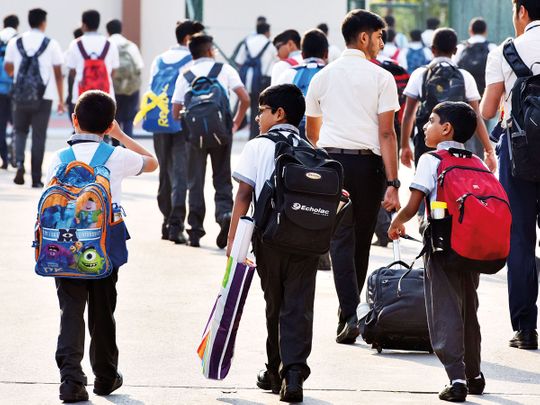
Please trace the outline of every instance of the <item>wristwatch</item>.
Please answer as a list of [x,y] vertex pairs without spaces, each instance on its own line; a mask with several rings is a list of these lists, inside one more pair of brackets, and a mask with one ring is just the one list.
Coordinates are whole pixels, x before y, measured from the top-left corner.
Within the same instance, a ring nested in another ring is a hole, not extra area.
[[393,187],[397,189],[399,189],[401,185],[401,183],[399,179],[393,179],[395,180],[390,180],[386,182],[386,185],[389,187]]

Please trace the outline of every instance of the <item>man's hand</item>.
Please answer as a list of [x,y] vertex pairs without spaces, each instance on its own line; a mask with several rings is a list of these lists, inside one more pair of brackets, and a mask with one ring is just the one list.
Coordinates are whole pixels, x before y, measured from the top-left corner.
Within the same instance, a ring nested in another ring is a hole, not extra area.
[[65,111],[64,103],[61,101],[59,101],[57,107],[57,113],[60,115],[62,115]]
[[392,240],[398,240],[401,235],[405,235],[405,228],[403,224],[395,218],[392,222],[388,230],[388,237]]
[[395,211],[397,211],[402,207],[400,206],[398,190],[394,187],[387,187],[387,189],[382,203],[382,207],[386,210],[390,212]]
[[117,121],[115,120],[114,119],[113,124],[113,125],[108,135],[112,138],[117,140],[121,142],[124,137],[126,136],[125,134],[120,127]]
[[487,166],[492,173],[496,172],[497,166],[497,162],[493,149],[492,150],[485,152],[485,156],[484,161]]
[[401,163],[405,166],[409,168],[412,168],[412,163],[414,160],[414,155],[412,149],[408,146],[404,147],[402,147],[401,152]]

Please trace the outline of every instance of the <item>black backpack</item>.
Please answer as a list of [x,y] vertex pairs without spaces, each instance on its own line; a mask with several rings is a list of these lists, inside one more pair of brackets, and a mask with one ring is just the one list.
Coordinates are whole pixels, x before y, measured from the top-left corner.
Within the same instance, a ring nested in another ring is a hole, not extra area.
[[201,148],[210,148],[222,146],[229,144],[232,139],[232,120],[228,96],[226,91],[219,82],[217,78],[224,64],[220,63],[215,63],[211,69],[207,76],[196,77],[191,70],[184,72],[184,77],[190,84],[190,88],[185,96],[183,118],[183,122],[189,131],[189,138],[191,142],[196,144]]
[[331,159],[323,149],[315,149],[305,140],[298,140],[298,145],[294,146],[292,134],[287,137],[276,131],[271,131],[258,137],[269,139],[276,143],[275,152],[275,169],[270,179],[266,181],[256,204],[254,216],[257,234],[263,243],[286,252],[309,255],[321,255],[329,250],[330,242],[337,220],[337,211],[343,187],[343,169],[340,163]]
[[44,94],[46,89],[46,84],[44,83],[40,73],[39,57],[46,49],[51,39],[45,37],[42,42],[39,48],[33,56],[28,56],[23,46],[22,38],[18,38],[16,42],[17,47],[22,57],[22,59],[13,88],[12,95],[13,100],[17,103],[34,103],[42,100]]
[[516,75],[517,79],[511,91],[512,99],[511,124],[508,128],[508,135],[512,172],[513,176],[529,181],[540,182],[540,75],[534,75],[530,68],[525,64],[517,52],[514,42],[510,39],[505,42],[502,53]]
[[251,94],[258,94],[270,85],[269,77],[262,75],[262,64],[261,57],[269,46],[271,42],[269,40],[266,44],[256,56],[251,56],[248,49],[247,43],[245,40],[242,45],[245,47],[246,59],[239,69],[239,74],[244,85],[248,86],[247,81],[248,72],[252,70],[251,85]]
[[464,44],[464,49],[457,64],[459,68],[461,68],[469,72],[474,78],[476,82],[480,95],[482,95],[486,87],[485,80],[485,75],[487,59],[489,52],[489,44],[486,40],[485,42],[472,44],[467,41]]

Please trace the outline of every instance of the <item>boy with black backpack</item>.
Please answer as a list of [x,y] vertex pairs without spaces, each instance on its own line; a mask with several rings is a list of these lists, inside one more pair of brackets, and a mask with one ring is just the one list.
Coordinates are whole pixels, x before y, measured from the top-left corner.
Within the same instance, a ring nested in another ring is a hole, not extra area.
[[440,400],[463,402],[468,394],[482,395],[486,383],[480,366],[480,329],[477,318],[478,298],[477,294],[480,272],[494,273],[504,267],[510,248],[510,230],[512,219],[508,198],[502,186],[480,159],[465,149],[464,143],[473,136],[479,119],[471,106],[463,102],[444,102],[435,106],[424,128],[427,146],[437,150],[421,156],[414,179],[410,187],[411,195],[408,204],[398,212],[388,231],[388,236],[394,240],[406,234],[404,224],[414,217],[425,198],[429,214],[429,225],[424,235],[425,268],[424,285],[429,334],[433,349],[446,370],[450,383],[439,395]]
[[336,161],[330,160],[327,153],[320,149],[314,149],[312,145],[300,138],[297,127],[305,113],[305,102],[301,91],[291,83],[269,87],[260,95],[258,119],[261,135],[246,144],[232,177],[239,182],[229,234],[227,256],[229,254],[240,217],[247,214],[250,206],[254,201],[256,231],[252,240],[266,305],[267,342],[266,349],[268,360],[267,367],[258,374],[256,383],[259,388],[280,394],[280,400],[290,402],[301,402],[303,398],[303,382],[311,373],[306,361],[311,351],[315,284],[319,255],[328,251],[334,226],[343,183],[342,166]]
[[[230,160],[233,134],[239,127],[249,106],[249,96],[236,70],[229,65],[215,62],[214,54],[213,37],[200,33],[192,36],[189,47],[194,63],[177,77],[173,98],[173,116],[178,119],[182,109],[182,125],[187,130],[189,143],[188,150],[188,174],[189,206],[188,223],[191,228],[188,232],[190,246],[200,247],[200,238],[206,235],[203,224],[206,211],[204,193],[206,166],[208,155],[211,158],[215,196],[215,219],[221,228],[216,240],[217,245],[221,250],[226,246],[232,208],[232,185],[230,171]],[[231,90],[235,92],[240,102],[234,119],[231,115],[228,95]]]

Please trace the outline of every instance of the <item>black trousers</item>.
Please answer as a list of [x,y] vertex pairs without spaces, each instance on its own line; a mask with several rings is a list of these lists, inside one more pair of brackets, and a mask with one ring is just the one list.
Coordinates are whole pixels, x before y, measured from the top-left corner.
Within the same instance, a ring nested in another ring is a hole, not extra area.
[[8,150],[7,146],[6,137],[7,124],[12,121],[11,116],[12,118],[11,102],[10,97],[4,94],[0,94],[0,157],[3,163],[7,163],[8,159]]
[[32,132],[31,165],[32,182],[41,182],[42,172],[42,164],[44,156],[47,130],[52,106],[52,100],[42,100],[36,103],[27,104],[13,103],[13,121],[15,137],[15,151],[17,164],[24,165],[26,144],[29,131],[31,126]]
[[346,213],[331,242],[330,252],[332,260],[334,280],[339,301],[340,309],[340,320],[343,321],[355,314],[359,301],[359,295],[362,290],[367,273],[371,243],[383,195],[386,189],[385,183],[386,179],[382,158],[376,155],[362,155],[332,154],[331,157],[341,163],[344,169],[344,187],[350,194],[353,206]]
[[187,153],[186,136],[182,131],[177,133],[157,133],[153,135],[154,147],[159,164],[159,184],[157,198],[159,208],[164,218],[164,224],[177,227],[183,231],[186,214],[187,178]]
[[205,233],[203,224],[206,210],[204,192],[207,158],[210,157],[212,168],[212,176],[215,193],[214,201],[215,203],[215,219],[218,223],[225,215],[229,215],[232,211],[233,203],[230,159],[231,153],[232,142],[224,146],[213,148],[201,148],[194,143],[190,142],[188,148],[188,183],[189,195],[188,200],[189,206],[188,223],[191,229],[187,231],[190,236],[202,237]]
[[[133,133],[133,121],[135,116],[137,112],[139,101],[139,90],[130,95],[115,95],[117,107],[116,114],[116,119],[122,129],[128,136],[132,137]],[[112,143],[115,147],[120,143],[113,138]]]
[[98,379],[104,381],[111,381],[116,377],[118,362],[118,349],[116,343],[116,331],[114,313],[116,307],[117,297],[116,284],[119,270],[115,268],[109,277],[97,280],[83,280],[60,278],[55,279],[61,313],[60,326],[56,355],[56,361],[60,371],[61,381],[70,380],[86,384],[87,380],[81,366],[84,353],[85,326],[84,319],[85,304],[88,303],[88,326],[91,338],[90,351],[90,361],[94,375]]
[[250,95],[250,120],[249,118],[250,134],[249,139],[252,139],[259,135],[259,126],[256,120],[258,113],[259,103],[258,101],[260,93],[258,92],[252,92]]
[[310,370],[307,364],[307,359],[311,352],[313,329],[313,312],[318,256],[309,256],[285,253],[261,243],[258,239],[254,238],[254,245],[257,264],[257,271],[260,278],[266,304],[266,313],[267,337],[266,348],[268,360],[267,367],[269,371],[280,373],[281,377],[291,368],[300,370],[305,378],[309,376]]
[[480,328],[477,317],[478,301],[477,290],[479,283],[479,273],[470,269],[454,268],[446,259],[445,255],[428,253],[425,258],[426,266],[424,281],[425,298],[430,339],[434,351],[444,367],[450,380],[475,378],[480,375],[481,349],[481,339]]

